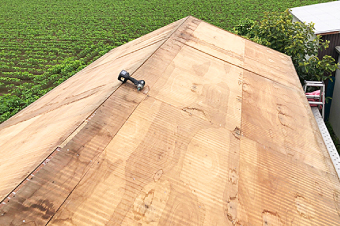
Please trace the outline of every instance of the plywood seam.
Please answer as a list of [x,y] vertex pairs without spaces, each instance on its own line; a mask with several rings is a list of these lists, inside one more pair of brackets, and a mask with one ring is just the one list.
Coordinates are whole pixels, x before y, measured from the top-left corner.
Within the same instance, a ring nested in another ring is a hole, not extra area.
[[[114,60],[118,59],[122,57],[138,51],[142,49],[150,46],[162,41],[164,41],[164,43],[159,46],[135,71],[137,71],[145,62],[149,60],[152,55],[153,57],[153,55],[170,37],[173,34],[187,21],[190,16],[189,16],[179,25],[178,25],[176,29],[171,32],[164,38],[158,41],[152,43],[139,49],[126,54],[125,55],[114,58]],[[107,63],[105,63],[94,67],[90,67],[91,65],[91,64],[86,67],[82,70],[78,72],[65,81],[58,85],[59,86],[73,78],[74,78],[75,75],[84,71],[88,71],[103,65]],[[8,120],[0,124],[0,130],[6,128],[6,122],[8,122]],[[51,90],[41,97],[38,99],[40,100],[54,90]],[[28,108],[32,106],[30,105],[29,105],[17,113],[18,114]],[[107,55],[105,53],[103,56],[97,59],[98,60],[103,57]],[[18,123],[11,125],[10,126],[16,125]],[[21,121],[17,123],[24,122],[22,121]],[[104,103],[106,100],[105,98]],[[108,95],[111,96],[111,95],[112,94]],[[131,73],[132,74],[135,72]],[[23,120],[26,121],[28,120]]]
[[[286,87],[292,90],[297,91],[297,90],[291,87],[274,80],[257,73],[243,67],[239,65],[237,65],[226,60],[220,58],[214,55],[208,53],[196,48],[181,41],[178,41],[185,45],[196,50],[208,55],[212,57],[227,63],[242,69],[255,74],[271,81],[278,84]],[[251,59],[250,57],[249,59]]]
[[249,41],[255,44],[263,47],[270,50],[275,52],[286,57],[292,58],[291,57],[283,53],[276,50],[272,49],[271,48],[257,43],[253,41],[236,34],[230,31],[222,29],[223,28],[218,27],[213,24],[210,24],[202,20],[198,19],[199,20],[204,23],[205,23],[210,26],[212,26],[220,30],[234,35],[239,37],[240,38],[244,40]]
[[[74,187],[69,193],[64,200],[59,206],[56,210],[55,212],[49,219],[46,223],[45,226],[49,224],[49,223],[53,218],[56,213],[57,215],[57,213],[61,207],[62,207],[69,197],[77,187],[82,180],[87,174],[91,168],[95,163],[98,158],[99,158],[102,153],[101,151],[100,153],[96,154],[98,155],[93,158],[92,164],[89,164],[87,171],[83,174],[78,182]],[[103,150],[105,150],[109,143],[108,143]]]
[[[329,172],[323,170],[315,167],[315,166],[309,164],[302,161],[300,161],[300,163],[310,167],[316,168],[319,171],[321,171],[325,173],[330,175],[338,177],[337,176],[335,172],[333,175],[333,173],[329,171]],[[267,147],[268,147],[268,146],[258,141],[254,140],[251,138],[247,136],[241,135],[248,139],[254,142],[259,145],[261,145]],[[274,152],[276,152],[280,154],[285,155],[285,154],[281,153],[283,152],[278,151],[273,148],[268,148]],[[320,152],[319,152],[323,157],[327,157],[325,156]],[[326,166],[324,167],[328,169],[328,167]],[[296,153],[300,153],[302,152],[298,152]],[[329,158],[328,160],[330,160]],[[242,129],[241,130],[242,132]]]
[[[108,142],[108,144],[104,147],[102,152],[98,153],[96,157],[94,158],[92,162],[87,168],[86,172],[83,174],[78,182],[70,192],[65,199],[56,210],[55,212],[50,218],[45,225],[48,225],[51,220],[53,219],[54,215],[58,213],[59,209],[63,206],[66,201],[70,196],[73,192],[78,186],[83,179],[87,174],[91,168],[95,163],[96,161],[106,149],[110,142]],[[133,110],[129,116],[127,118],[120,128],[118,129],[116,134],[119,133],[120,129],[124,126],[130,117],[138,107],[148,96],[146,94],[145,97],[138,104]]]
[[140,66],[136,68],[136,70],[132,73],[130,74],[132,75],[140,69],[154,54],[164,45],[177,30],[187,21],[189,17],[188,17],[175,29],[166,37],[164,42],[155,50],[154,50],[152,54],[150,54],[150,55],[143,63],[142,62]]
[[167,37],[165,37],[157,41],[153,42],[148,45],[144,46],[140,48],[130,52],[117,57],[117,58],[114,59],[118,59],[124,57],[128,55],[136,52],[148,47],[153,45],[159,42],[161,42],[167,40]]
[[[77,127],[65,138],[63,142],[61,142],[62,145],[66,145],[67,140],[70,140],[70,137],[74,137],[81,129],[78,129],[81,127],[87,124],[88,121],[103,104],[118,90],[121,85],[120,83],[117,88],[110,94],[108,96],[100,105],[92,111],[92,113],[87,116],[85,120],[81,121]],[[155,50],[153,52],[150,56],[141,63],[139,67],[132,72],[131,75],[132,75],[142,67],[163,45],[182,25],[187,21],[189,17],[187,17],[184,21],[165,38],[161,40],[147,46],[146,47],[150,46],[155,44],[156,43],[163,41],[163,43]],[[9,197],[12,193],[16,189],[26,181],[28,177],[30,177],[34,171],[40,167],[47,159],[53,155],[58,148],[60,148],[60,145],[58,145],[51,154],[50,154],[30,173],[12,190],[6,195],[2,201]],[[58,209],[60,208],[80,182],[85,175],[87,174],[88,170],[87,170],[74,188],[69,194],[62,204],[60,205]],[[145,97],[135,108],[121,127],[122,128],[125,124],[126,122],[133,113],[134,111],[145,98],[147,98],[146,94]],[[137,52],[145,47],[144,47],[132,52]],[[45,224],[47,225],[54,215],[50,218],[50,220]],[[121,56],[114,59],[115,60],[122,57],[123,56]],[[130,53],[124,55],[126,55],[132,53],[131,51]],[[89,68],[89,70],[90,70],[94,68]],[[119,130],[116,132],[119,132],[120,128]],[[102,150],[105,150],[106,146],[105,148]],[[103,65],[98,65],[101,66]]]
[[[110,61],[106,62],[102,64],[100,64],[88,69],[89,71],[108,64],[111,63],[116,60],[129,55],[133,53],[137,52],[144,49],[145,48],[149,47],[163,41],[164,43],[168,38],[166,37],[162,39],[154,42],[148,45],[142,47],[138,49],[125,54],[119,56],[115,58]],[[151,55],[153,55],[152,53]]]
[[[1,202],[2,203],[5,199],[11,195],[13,191],[18,188],[21,184],[23,184],[30,175],[46,161],[55,151],[56,150],[62,145],[66,145],[65,141],[70,140],[70,137],[74,136],[80,131],[79,128],[87,124],[87,122],[93,115],[118,89],[121,85],[123,83],[119,84],[117,88],[110,94],[108,96],[98,107],[93,110],[91,114],[88,115],[85,119],[86,120],[81,121],[78,126],[76,126],[74,130],[62,141],[60,145],[56,146],[52,152],[46,157],[43,160],[40,164],[33,169],[33,171],[28,174],[27,175],[16,187],[7,194]],[[139,67],[133,72],[130,74],[134,74],[139,68],[143,66],[145,62],[149,60],[150,58],[162,45],[160,45]],[[187,18],[181,25],[177,27],[175,31],[170,34],[172,34],[187,20]],[[160,40],[166,42],[170,36],[167,38]],[[19,123],[23,122],[24,121],[20,121],[15,124],[10,126],[13,126]],[[118,59],[119,58],[115,58],[114,60]],[[25,121],[29,120],[28,118],[27,120],[23,120]],[[92,68],[88,69],[91,70]],[[151,45],[152,44],[148,45],[151,46]],[[68,80],[64,81],[65,82]],[[46,95],[49,93],[45,94]]]
[[[31,114],[33,116],[29,116],[30,118],[25,119],[21,121],[19,121],[5,128],[9,128],[23,122],[27,121],[36,117],[41,116],[56,110],[60,108],[77,102],[85,99],[99,92],[100,92],[102,87],[106,86],[106,84],[104,84],[91,89],[90,89],[79,94],[71,97],[70,98],[78,96],[79,96],[92,90],[98,90],[96,91],[91,93],[91,92],[85,96],[79,98],[68,102],[67,101],[68,98],[67,98],[62,101],[67,102],[61,104],[58,102],[54,104],[47,104],[40,108],[29,112],[25,113],[27,115]],[[40,110],[45,108],[46,107],[51,108],[39,113]],[[82,123],[80,123],[79,127]]]
[[[23,109],[18,112],[9,119],[2,123],[0,123],[0,130],[4,129],[4,128],[8,128],[21,122],[24,122],[22,121],[21,121],[15,124],[11,125],[8,127],[6,127],[7,122],[9,122],[11,118],[15,116],[20,114],[21,113],[25,110],[30,108],[33,104],[40,100],[40,101],[51,92],[55,89],[53,89],[49,91],[37,100]],[[57,87],[61,86],[65,83],[73,80],[77,74],[82,73],[87,70],[89,70],[92,68],[87,68],[91,66],[91,64],[85,67],[85,68],[78,72],[73,75],[68,79],[59,84]],[[98,60],[104,57],[107,54],[104,54],[104,55],[97,59]],[[31,111],[27,113],[34,112],[35,111]],[[25,121],[29,120],[28,118],[27,120],[23,120]],[[1,128],[2,126],[3,128]]]
[[[147,95],[147,97],[150,97],[162,103],[170,106],[174,108],[175,109],[180,110],[178,111],[183,112],[189,115],[190,114],[186,111],[182,109],[184,108],[178,107],[177,107],[171,104],[151,95]],[[217,126],[215,127],[220,127],[218,124],[212,122],[199,116],[195,114],[191,114],[190,117],[194,117],[200,120],[202,120],[212,124],[213,125]],[[234,131],[229,129],[225,127],[221,127],[221,128],[223,128],[231,133],[235,132]],[[241,131],[242,133],[242,130]]]
[[236,35],[237,37],[242,38],[242,39],[253,43],[260,46],[275,52],[283,56],[291,58],[291,57],[284,53],[281,53],[281,52],[271,48],[270,47],[259,44],[249,39],[245,38],[240,35],[234,33],[230,31],[225,30],[212,24],[210,24],[204,21],[201,21],[209,25],[219,29],[219,30],[227,32],[230,34]]
[[39,171],[42,166],[48,162],[47,160],[52,159],[54,155],[58,154],[57,153],[60,149],[60,147],[56,147],[53,152],[48,155],[38,166],[34,168],[32,172],[27,175],[17,186],[6,195],[0,203],[0,208],[1,206],[1,204],[6,203],[5,200],[11,196],[12,194],[15,195],[16,191],[18,191],[26,182],[30,180],[29,177],[33,176],[31,177],[33,178],[35,173]]

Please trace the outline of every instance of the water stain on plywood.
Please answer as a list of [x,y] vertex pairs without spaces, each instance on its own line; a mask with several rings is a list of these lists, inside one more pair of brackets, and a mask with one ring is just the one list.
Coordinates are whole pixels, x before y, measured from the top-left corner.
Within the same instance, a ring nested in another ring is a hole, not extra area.
[[52,203],[48,200],[39,200],[39,202],[30,206],[31,208],[36,209],[42,212],[43,215],[42,216],[43,219],[49,219],[56,211]]
[[196,64],[192,66],[193,71],[197,74],[196,75],[200,76],[204,76],[208,71],[210,67],[211,63],[209,60],[208,62],[207,62],[200,64]]

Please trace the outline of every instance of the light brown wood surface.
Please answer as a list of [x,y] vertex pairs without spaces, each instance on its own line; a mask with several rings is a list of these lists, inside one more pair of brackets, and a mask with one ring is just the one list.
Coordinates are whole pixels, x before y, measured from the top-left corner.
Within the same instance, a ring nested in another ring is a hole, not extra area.
[[25,178],[54,150],[120,86],[121,82],[117,81],[117,76],[122,69],[128,70],[131,74],[143,64],[160,45],[163,41],[153,42],[160,37],[164,40],[164,36],[168,35],[183,21],[179,21],[173,24],[149,34],[152,40],[142,38],[134,40],[126,45],[113,50],[99,59],[41,98],[2,124],[0,126],[0,153],[1,157],[0,170],[1,174],[0,179],[0,199],[2,199],[16,186]]
[[[39,100],[0,126],[0,142],[3,153],[1,157],[0,194],[5,198],[0,207],[0,225],[151,225],[340,225],[340,183],[289,57],[244,39],[192,17],[188,17],[111,51]],[[147,86],[139,93],[130,82],[122,85],[116,79],[121,69],[127,69],[136,79],[145,79]]]

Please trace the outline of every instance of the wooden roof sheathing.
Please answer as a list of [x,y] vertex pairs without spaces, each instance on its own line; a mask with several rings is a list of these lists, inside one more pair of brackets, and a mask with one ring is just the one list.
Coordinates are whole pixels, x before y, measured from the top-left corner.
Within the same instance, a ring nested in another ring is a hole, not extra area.
[[[3,201],[0,205],[0,225],[230,225],[340,225],[340,183],[302,89],[290,58],[285,55],[254,43],[192,17],[187,17],[113,50],[4,123],[0,125],[0,196]],[[146,81],[147,86],[140,93],[129,82],[122,85],[116,78],[122,69],[129,71],[132,76]]]

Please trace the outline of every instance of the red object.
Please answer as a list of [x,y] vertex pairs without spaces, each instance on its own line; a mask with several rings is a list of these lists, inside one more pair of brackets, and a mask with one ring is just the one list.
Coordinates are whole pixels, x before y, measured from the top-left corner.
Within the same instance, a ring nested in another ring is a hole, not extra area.
[[[316,95],[320,96],[320,90],[316,90],[316,91],[308,93],[305,94],[307,95]],[[320,101],[322,100],[314,99],[309,98],[308,101]],[[314,104],[310,104],[311,107],[315,107],[319,105]],[[320,110],[322,108],[321,104],[320,106]]]

